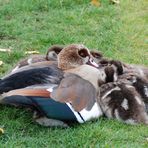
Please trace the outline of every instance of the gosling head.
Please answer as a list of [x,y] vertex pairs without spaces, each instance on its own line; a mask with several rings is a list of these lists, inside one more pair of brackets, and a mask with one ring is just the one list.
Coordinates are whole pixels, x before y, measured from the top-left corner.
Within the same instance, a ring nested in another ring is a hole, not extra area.
[[94,50],[92,51],[91,52],[91,53],[95,62],[98,64],[99,64],[103,57],[102,53],[99,51]]
[[63,48],[63,47],[58,45],[54,45],[48,49],[46,56],[46,60],[51,61],[57,61],[57,59],[58,55]]

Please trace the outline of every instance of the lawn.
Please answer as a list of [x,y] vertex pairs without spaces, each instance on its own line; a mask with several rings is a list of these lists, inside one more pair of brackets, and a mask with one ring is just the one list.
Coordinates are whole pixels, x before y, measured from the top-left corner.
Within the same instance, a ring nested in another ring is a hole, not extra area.
[[[54,44],[66,45],[73,43],[84,43],[88,48],[100,50],[107,57],[121,60],[127,63],[142,64],[148,66],[148,41],[146,37],[148,34],[148,21],[147,12],[148,0],[120,0],[120,5],[113,5],[109,3],[109,0],[100,0],[101,6],[98,7],[91,5],[90,0],[0,0],[0,48],[12,48],[12,53],[6,53],[0,52],[0,60],[5,63],[0,67],[0,76],[2,76],[16,64],[18,60],[25,57],[25,51],[36,50],[43,54],[44,54],[49,47]],[[55,128],[47,128],[39,126],[32,121],[30,113],[24,110],[0,106],[0,127],[4,128],[6,134],[0,135],[0,148],[24,148],[28,147],[33,148],[40,147],[38,148],[67,147],[88,147],[107,148],[111,147],[118,148],[127,148],[131,147],[138,148],[143,147],[148,148],[148,127],[143,125],[133,126],[124,124],[117,121],[107,119],[103,117],[95,121],[86,123],[81,125],[75,125],[72,127],[67,129]]]

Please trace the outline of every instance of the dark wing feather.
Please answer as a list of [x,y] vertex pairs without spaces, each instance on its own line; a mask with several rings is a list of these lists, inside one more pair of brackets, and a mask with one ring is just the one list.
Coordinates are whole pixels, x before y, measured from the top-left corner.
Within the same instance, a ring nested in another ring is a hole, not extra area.
[[54,66],[50,66],[50,67],[37,68],[31,69],[24,71],[23,71],[16,73],[13,74],[8,77],[5,78],[0,81],[0,94],[4,93],[2,92],[7,92],[11,90],[22,88],[24,88],[28,86],[39,84],[43,84],[47,83],[58,84],[61,80],[63,77],[63,72],[61,70]]
[[[16,73],[18,73],[24,71],[33,69],[37,68],[41,68],[53,66],[57,67],[57,62],[55,61],[45,61],[41,62],[33,63],[32,64],[21,67],[20,68],[17,66],[9,73],[2,78],[6,78]],[[18,69],[15,69],[16,68]]]

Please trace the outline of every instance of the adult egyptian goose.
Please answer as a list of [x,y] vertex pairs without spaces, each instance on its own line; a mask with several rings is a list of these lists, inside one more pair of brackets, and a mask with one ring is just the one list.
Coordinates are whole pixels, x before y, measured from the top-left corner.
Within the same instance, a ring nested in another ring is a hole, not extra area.
[[100,105],[103,111],[108,118],[114,118],[120,121],[130,124],[137,124],[139,123],[148,124],[148,81],[134,74],[135,75],[126,74],[124,74],[120,76],[117,82],[113,82],[105,84],[101,86],[100,95],[101,93],[100,100]]
[[[106,82],[108,74],[112,74],[112,72],[106,73],[110,70],[115,68],[113,67],[107,67],[99,69],[93,67],[88,65],[83,65],[83,63],[93,62],[90,59],[90,55],[88,50],[81,45],[70,45],[60,52],[58,56],[58,60],[61,61],[58,65],[60,68],[64,69],[63,77],[59,83],[52,83],[52,85],[48,83],[37,85],[30,86],[26,88],[10,91],[1,95],[0,103],[5,104],[17,106],[23,106],[31,108],[36,111],[38,116],[35,119],[35,121],[42,125],[47,126],[61,126],[65,127],[67,122],[74,122],[83,123],[92,119],[97,118],[103,114],[97,102],[97,98],[99,97],[99,85],[97,84],[102,84]],[[76,48],[82,50],[76,50],[79,52],[73,52]],[[80,59],[76,58],[78,53]],[[66,57],[66,53],[69,56]],[[64,59],[68,60],[64,62]],[[65,55],[64,51],[66,51]],[[69,55],[67,52],[69,51]],[[114,79],[114,74],[113,77]]]
[[36,85],[30,86],[26,88],[10,91],[1,95],[0,103],[3,104],[8,105],[28,107],[32,109],[38,114],[34,118],[35,121],[40,124],[46,126],[57,126],[68,127],[67,122],[74,122],[83,123],[90,120],[98,118],[102,115],[102,112],[99,105],[97,101],[100,93],[98,84],[104,84],[106,79],[107,74],[105,73],[106,69],[101,69],[99,70],[91,66],[87,65],[83,65],[74,69],[78,70],[67,70],[64,75],[63,78],[59,84],[49,85],[48,84],[44,85]]
[[59,83],[59,82],[63,76],[63,70],[74,68],[80,65],[87,64],[91,64],[96,66],[98,64],[95,64],[92,60],[90,52],[87,48],[82,45],[78,45],[74,44],[72,45],[70,45],[64,48],[58,56],[58,62],[56,61],[48,61],[35,63],[30,65],[24,66],[21,68],[20,68],[14,72],[5,76],[4,78],[0,80],[0,94],[14,89],[23,88],[31,85],[47,83],[55,83],[55,84]]

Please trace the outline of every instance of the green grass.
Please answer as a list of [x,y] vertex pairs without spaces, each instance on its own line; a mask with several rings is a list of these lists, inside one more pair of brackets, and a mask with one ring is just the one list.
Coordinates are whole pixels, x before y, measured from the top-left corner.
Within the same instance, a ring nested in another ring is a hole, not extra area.
[[[91,5],[89,0],[19,0],[0,0],[0,48],[11,48],[13,52],[9,54],[7,53],[0,53],[0,58],[4,63],[4,65],[0,67],[0,76],[4,75],[19,59],[25,57],[25,51],[33,50],[37,50],[44,54],[49,46],[56,44],[66,45],[72,43],[82,43],[92,49],[100,49],[107,57],[121,60],[127,63],[131,63],[148,65],[148,48],[147,50],[148,41],[146,38],[148,34],[148,26],[147,7],[148,3],[147,0],[121,0],[120,5],[112,5],[106,0],[101,0],[101,7],[96,7]],[[0,106],[1,113],[0,114],[0,126],[4,128],[6,134],[0,135],[0,148],[6,147],[7,148],[12,147],[16,148],[35,147],[58,147],[103,147],[107,148],[111,147],[124,148],[132,147],[136,148],[143,147],[148,147],[148,142],[146,139],[148,136],[148,127],[143,125],[135,126],[128,125],[112,120],[108,120],[105,118],[98,119],[97,121],[91,122],[81,125],[75,125],[69,129],[51,128],[44,128],[34,123],[31,118],[31,114],[26,111],[19,109],[4,107]]]

